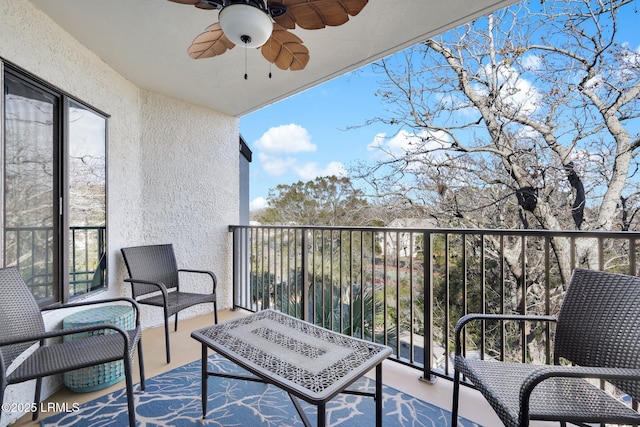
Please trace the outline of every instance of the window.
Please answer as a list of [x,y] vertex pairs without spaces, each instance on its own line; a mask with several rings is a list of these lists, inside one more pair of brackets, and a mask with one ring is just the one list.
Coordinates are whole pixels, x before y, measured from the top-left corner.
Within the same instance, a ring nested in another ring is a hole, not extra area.
[[106,116],[14,68],[6,67],[3,75],[4,87],[3,108],[4,112],[3,199],[3,233],[2,237],[3,265],[17,267],[41,305],[61,301],[105,287],[106,197]]
[[105,286],[106,261],[105,246],[106,212],[106,119],[102,116],[89,108],[73,101],[69,101],[68,111],[68,140],[69,152],[67,157],[68,165],[68,200],[69,242],[69,266],[70,278],[69,295],[73,296],[89,292]]

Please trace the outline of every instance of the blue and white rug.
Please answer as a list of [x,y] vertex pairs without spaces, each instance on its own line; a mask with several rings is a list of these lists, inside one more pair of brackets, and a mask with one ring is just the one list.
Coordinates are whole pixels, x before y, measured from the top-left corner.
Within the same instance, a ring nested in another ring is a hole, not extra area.
[[[145,392],[135,392],[137,426],[234,426],[243,427],[264,426],[273,427],[304,426],[287,394],[274,386],[254,382],[214,377],[209,377],[209,394],[207,418],[202,420],[200,361],[196,361],[149,379],[148,378]],[[399,426],[405,427],[440,426],[450,426],[450,412],[386,386],[383,389],[383,423],[384,427]],[[82,426],[119,427],[128,425],[128,418],[125,390],[120,390],[81,405],[78,411],[58,414],[41,420],[42,427]],[[327,421],[328,426],[359,427],[375,425],[375,404],[373,398],[341,394],[327,404]],[[213,355],[209,357],[210,370],[232,373],[246,373],[241,368],[218,355]],[[350,388],[373,392],[374,381],[364,377]],[[316,407],[300,401],[312,425],[316,423]],[[458,425],[465,427],[481,427],[462,418]]]

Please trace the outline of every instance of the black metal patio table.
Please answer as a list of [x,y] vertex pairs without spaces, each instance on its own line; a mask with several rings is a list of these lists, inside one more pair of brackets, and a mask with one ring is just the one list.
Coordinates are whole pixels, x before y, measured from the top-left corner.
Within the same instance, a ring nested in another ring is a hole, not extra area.
[[[374,397],[376,406],[376,427],[382,426],[382,363],[392,352],[391,348],[331,331],[271,309],[267,309],[239,319],[193,331],[191,337],[202,343],[202,401],[203,419],[207,414],[208,376],[217,376],[262,382],[274,385],[288,393],[305,426],[311,425],[297,398],[318,406],[317,426],[326,426],[326,404],[339,393],[346,393]],[[239,375],[209,371],[207,361],[210,348],[254,375]],[[375,367],[375,393],[347,389],[351,384]]]

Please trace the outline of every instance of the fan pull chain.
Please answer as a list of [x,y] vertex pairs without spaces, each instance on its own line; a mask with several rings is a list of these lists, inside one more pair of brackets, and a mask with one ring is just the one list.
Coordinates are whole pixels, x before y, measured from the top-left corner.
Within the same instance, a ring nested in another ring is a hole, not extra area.
[[252,42],[251,41],[251,38],[247,35],[243,35],[240,37],[245,46],[244,45],[245,57],[245,70],[244,79],[248,81],[247,67],[248,69],[247,64],[248,60],[247,59],[248,55],[247,50],[248,52],[248,43]]
[[[247,67],[247,53],[248,49],[245,45],[245,70],[244,79],[247,80],[248,80]],[[246,42],[245,43],[246,45]]]
[[[270,80],[272,77],[272,63],[273,62],[269,61],[269,72],[268,76]],[[272,47],[273,39],[271,36],[269,39],[269,47],[271,52],[273,52]]]

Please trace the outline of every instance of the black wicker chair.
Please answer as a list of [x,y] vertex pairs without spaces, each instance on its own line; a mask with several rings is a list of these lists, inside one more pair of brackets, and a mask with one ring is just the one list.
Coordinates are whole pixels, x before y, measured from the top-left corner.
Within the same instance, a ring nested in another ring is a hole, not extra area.
[[[133,307],[136,321],[134,329],[128,331],[114,325],[102,325],[71,328],[60,330],[45,331],[41,309],[17,270],[12,267],[0,269],[0,291],[2,295],[0,302],[0,370],[2,375],[0,385],[0,402],[4,403],[5,388],[9,385],[36,379],[33,419],[38,419],[40,405],[42,378],[48,376],[119,360],[124,360],[129,422],[130,426],[135,426],[135,413],[132,368],[135,350],[137,344],[140,373],[140,388],[144,391],[145,381],[141,340],[141,330],[137,303],[130,298],[115,298],[60,305],[52,307],[44,307],[42,311],[60,310],[66,308],[109,303],[126,303]],[[40,346],[8,374],[7,370],[17,357],[38,341]],[[61,341],[60,337],[79,333],[89,333],[86,338],[75,338],[71,341]],[[51,338],[59,338],[52,342]]]
[[[121,249],[130,278],[124,280],[131,283],[133,297],[141,304],[146,304],[164,308],[166,358],[168,364],[170,362],[169,319],[174,314],[174,332],[178,327],[178,312],[189,307],[204,303],[212,302],[214,306],[214,318],[216,325],[218,321],[217,313],[216,294],[217,279],[213,272],[204,270],[178,269],[172,244],[130,247]],[[179,280],[179,272],[194,273],[208,275],[212,282],[212,292],[203,294],[184,292],[180,289]]]
[[[457,425],[460,374],[469,379],[484,396],[507,427],[527,427],[530,420],[558,421],[562,425],[588,423],[640,424],[639,413],[586,380],[586,378],[606,380],[635,400],[640,400],[640,278],[631,276],[581,269],[575,269],[569,284],[558,316],[468,315],[459,320],[456,329],[455,367],[452,418],[452,427]],[[498,319],[555,322],[554,365],[536,365],[465,358],[461,353],[462,332],[468,321]],[[572,363],[559,365],[561,360]]]

